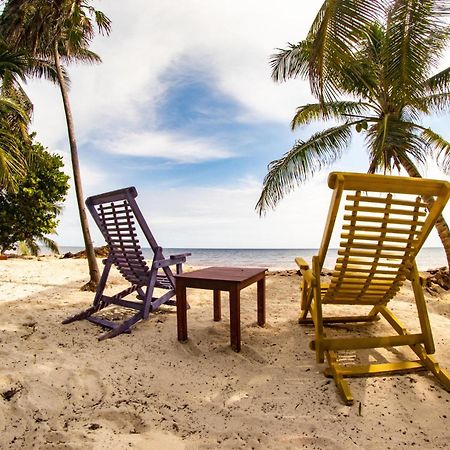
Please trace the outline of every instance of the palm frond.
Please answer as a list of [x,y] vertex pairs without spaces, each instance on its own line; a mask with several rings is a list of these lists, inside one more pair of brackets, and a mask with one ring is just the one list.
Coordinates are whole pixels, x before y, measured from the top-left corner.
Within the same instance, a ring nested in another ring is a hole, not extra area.
[[22,78],[24,77],[24,73],[28,65],[27,58],[24,52],[13,51],[7,47],[5,43],[0,39],[0,76],[3,77],[6,71],[16,74],[18,77]]
[[[40,57],[35,57],[30,60],[30,64],[26,71],[26,76],[33,78],[45,78],[53,83],[58,84],[58,80],[57,73],[54,63],[47,57],[44,56]],[[63,76],[67,86],[70,86],[70,78],[65,68],[62,67]]]
[[449,67],[429,78],[426,83],[431,92],[442,92],[450,90],[450,67]]
[[369,25],[376,21],[383,9],[380,1],[372,0],[326,0],[322,5],[309,31],[306,39],[312,46],[309,64],[309,75],[312,92],[321,102],[333,100],[338,90],[339,80],[339,70],[353,59],[352,50],[359,44],[361,37],[366,31]]
[[39,239],[53,254],[58,254],[60,253],[58,244],[53,240],[45,236],[40,236]]
[[30,119],[29,116],[19,103],[10,98],[5,97],[1,96],[0,99],[0,110],[2,113],[2,115],[7,114],[12,114],[17,117],[17,119],[21,120],[26,123],[28,123]]
[[334,119],[348,121],[350,117],[358,116],[359,119],[373,106],[368,103],[351,101],[337,101],[321,104],[319,103],[300,106],[291,122],[291,127],[293,130],[299,126],[307,124],[313,121],[324,121]]
[[416,103],[416,107],[420,105],[421,107],[421,111],[428,114],[433,113],[444,113],[450,111],[450,91],[446,91],[441,93],[433,94],[419,98]]
[[445,173],[450,174],[450,142],[448,141],[440,135],[429,128],[422,128],[422,136],[428,148],[432,155],[436,160],[439,166]]
[[111,31],[111,20],[102,12],[98,10],[94,10],[95,20],[100,33],[103,34],[109,35]]
[[284,155],[279,159],[271,162],[268,167],[268,172],[264,179],[262,192],[256,206],[256,209],[260,215],[269,208],[274,208],[280,200],[296,186],[309,178],[322,169],[329,166],[334,162],[341,157],[343,151],[349,144],[351,137],[351,127],[355,123],[347,123],[340,126],[330,128],[324,131],[316,133],[306,141],[297,141],[291,150]]
[[278,53],[272,55],[270,59],[270,64],[272,68],[272,79],[277,82],[285,81],[290,78],[294,78],[298,77],[305,78],[308,72],[308,64],[310,57],[310,46],[305,40],[296,44],[292,44],[288,43],[288,47],[285,49],[278,49]]
[[386,78],[393,88],[392,95],[399,102],[405,101],[405,97],[409,99],[413,99],[422,92],[424,85],[428,79],[432,68],[436,67],[439,60],[442,56],[449,36],[447,25],[442,14],[442,7],[446,1],[438,0],[394,0],[391,4],[388,14],[386,34],[386,53],[384,57],[387,66]]
[[15,190],[19,179],[25,176],[27,164],[23,153],[21,152],[20,143],[15,135],[9,132],[4,129],[0,128],[0,189]]
[[63,48],[60,54],[61,60],[66,63],[81,63],[94,64],[98,64],[102,62],[102,60],[100,56],[94,52],[88,49],[84,48],[79,48],[75,53],[71,53],[67,54]]
[[35,240],[31,238],[27,239],[26,239],[23,241],[26,246],[28,249],[30,254],[34,256],[38,256],[40,250],[39,246]]

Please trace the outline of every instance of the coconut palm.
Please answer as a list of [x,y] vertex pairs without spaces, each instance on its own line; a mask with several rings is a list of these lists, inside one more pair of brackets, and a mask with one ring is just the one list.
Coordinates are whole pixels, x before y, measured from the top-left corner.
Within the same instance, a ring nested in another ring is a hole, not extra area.
[[100,33],[109,34],[111,28],[110,21],[104,14],[91,6],[89,0],[8,0],[3,11],[1,24],[4,34],[16,48],[25,49],[33,55],[49,60],[55,67],[63,101],[67,125],[71,155],[74,183],[82,230],[89,265],[90,281],[82,288],[94,290],[99,280],[99,272],[90,234],[84,202],[78,153],[73,119],[68,92],[68,87],[62,64],[76,62],[96,63],[101,61],[100,57],[88,48],[95,34],[95,25]]
[[[276,205],[285,194],[320,170],[333,164],[349,146],[353,132],[364,133],[368,153],[370,173],[405,169],[410,176],[419,177],[428,156],[434,158],[446,173],[450,173],[450,144],[444,137],[421,123],[422,116],[447,112],[450,108],[450,67],[433,75],[449,39],[449,29],[442,16],[442,11],[449,1],[352,1],[325,1],[305,40],[275,54],[272,60],[274,81],[284,81],[293,77],[309,78],[313,93],[319,102],[299,107],[291,123],[292,130],[315,121],[332,121],[332,127],[316,133],[306,140],[298,140],[283,157],[270,163],[257,208],[260,213]],[[450,231],[442,216],[436,226],[444,246],[450,267]],[[337,14],[342,7],[348,20],[342,20],[342,14]],[[425,198],[430,207],[434,199]],[[355,8],[347,9],[353,3]]]
[[17,187],[18,180],[25,175],[26,165],[26,159],[23,154],[21,145],[22,141],[28,139],[28,127],[30,111],[16,94],[18,93],[12,86],[12,80],[23,76],[27,66],[27,61],[23,54],[10,51],[3,42],[0,41],[0,189],[13,190]]

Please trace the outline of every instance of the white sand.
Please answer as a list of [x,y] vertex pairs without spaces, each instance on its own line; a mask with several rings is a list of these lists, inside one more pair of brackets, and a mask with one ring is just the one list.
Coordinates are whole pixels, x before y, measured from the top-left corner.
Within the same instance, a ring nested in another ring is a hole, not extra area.
[[[136,326],[131,334],[100,342],[96,338],[103,330],[85,321],[61,326],[62,319],[90,305],[94,294],[78,290],[86,279],[86,261],[46,257],[38,260],[11,259],[0,262],[0,394],[15,392],[8,400],[0,395],[0,448],[29,449],[33,448],[84,449],[202,449],[225,448],[286,449],[294,448],[341,449],[448,448],[450,440],[450,394],[443,390],[430,374],[417,374],[348,380],[356,401],[353,407],[344,406],[332,381],[323,376],[324,365],[318,365],[308,345],[313,329],[297,325],[299,276],[282,272],[267,277],[267,327],[256,326],[255,286],[243,290],[241,307],[242,351],[238,355],[229,348],[229,327],[226,293],[223,300],[223,320],[219,323],[212,321],[212,295],[210,291],[188,290],[191,307],[188,313],[189,342],[182,344],[176,340],[176,316],[174,308],[166,308]],[[436,344],[436,356],[441,365],[450,369],[450,298],[427,297]],[[418,329],[411,292],[408,286],[390,305],[407,326]],[[402,349],[382,353],[368,351],[364,359],[401,358]],[[375,333],[387,326],[381,321],[375,324],[355,327],[363,333]],[[110,288],[113,293],[126,285],[115,271]],[[354,354],[347,353],[345,358],[354,359]],[[344,326],[337,333],[350,329]]]

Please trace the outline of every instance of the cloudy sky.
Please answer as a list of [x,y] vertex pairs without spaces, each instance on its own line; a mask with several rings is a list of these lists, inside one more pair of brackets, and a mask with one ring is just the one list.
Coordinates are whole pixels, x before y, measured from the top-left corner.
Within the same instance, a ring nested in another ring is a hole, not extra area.
[[[330,195],[326,184],[327,172],[322,173],[287,197],[276,209],[260,219],[254,210],[268,163],[288,151],[296,139],[308,137],[314,130],[310,126],[293,133],[288,126],[296,107],[311,100],[308,83],[298,80],[276,85],[270,78],[269,56],[278,48],[303,39],[323,0],[300,1],[296,0],[261,1],[255,0],[135,0],[126,7],[119,0],[104,0],[93,3],[112,19],[112,34],[108,37],[97,37],[91,47],[103,58],[103,64],[95,66],[73,66],[69,68],[71,79],[71,98],[78,140],[85,196],[133,185],[139,192],[138,201],[159,243],[165,247],[236,248],[315,248],[319,246]],[[52,151],[63,155],[66,162],[66,172],[71,175],[64,115],[58,88],[44,81],[28,82],[27,90],[35,105],[33,128],[39,140]],[[82,246],[82,239],[73,190],[65,204],[56,240],[62,246]],[[367,171],[367,160],[362,141],[355,137],[351,148],[332,170]],[[448,138],[448,117],[430,118],[430,124]],[[104,245],[93,223],[91,228],[95,245]],[[427,176],[444,178],[431,163],[427,171]],[[428,245],[439,245],[434,235]]]

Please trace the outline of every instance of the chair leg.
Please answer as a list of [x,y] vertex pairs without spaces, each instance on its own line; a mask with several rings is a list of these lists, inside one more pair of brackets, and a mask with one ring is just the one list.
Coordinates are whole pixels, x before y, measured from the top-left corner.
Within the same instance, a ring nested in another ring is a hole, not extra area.
[[421,287],[420,283],[420,279],[416,263],[414,261],[413,267],[411,271],[411,281],[415,298],[419,321],[423,337],[424,337],[424,345],[427,353],[432,354],[435,352],[435,348],[433,339],[432,332],[427,309],[424,297],[422,285]]
[[79,313],[69,317],[62,321],[62,324],[67,324],[80,320],[85,319],[90,316],[96,312],[100,309],[99,307],[91,306],[91,307]]
[[316,277],[316,283],[314,287],[314,299],[311,305],[312,315],[314,323],[315,330],[316,352],[316,360],[319,364],[324,362],[324,350],[322,342],[324,335],[323,325],[322,308],[321,296],[320,279],[320,270],[318,258],[316,255],[312,259],[313,272]]
[[344,377],[339,371],[339,366],[337,362],[337,356],[335,352],[329,350],[325,352],[330,371],[336,385],[346,405],[350,406],[354,403],[354,399],[352,395],[348,384]]
[[101,309],[106,306],[102,304],[101,300],[106,284],[107,279],[112,265],[112,260],[107,259],[98,285],[96,291],[92,306],[81,312],[65,319],[62,323],[67,324],[71,323],[75,321],[84,319],[88,317]]
[[434,358],[427,353],[424,347],[419,344],[415,344],[417,345],[410,346],[411,348],[421,360],[426,369],[430,371],[437,379],[440,383],[444,389],[450,392],[450,375],[445,369],[441,368]]
[[151,305],[153,294],[154,288],[156,283],[157,275],[157,270],[153,269],[153,271],[150,277],[147,287],[144,300],[143,319],[147,320],[148,317],[151,309]]
[[127,332],[130,328],[130,327],[143,318],[142,312],[139,312],[129,319],[123,322],[106,333],[103,334],[98,337],[98,340],[101,341],[105,339],[112,338],[122,333]]

